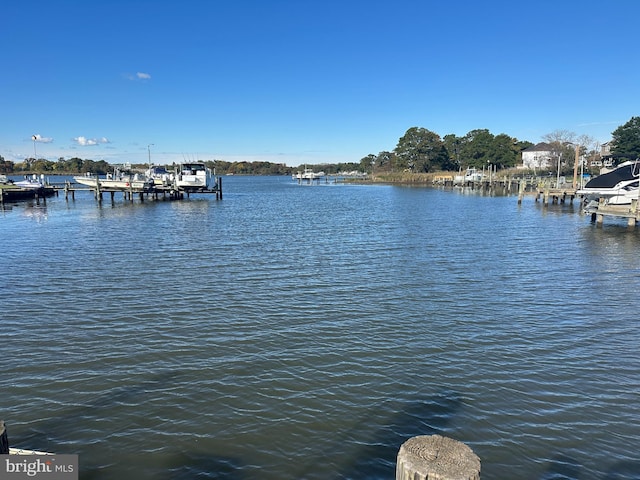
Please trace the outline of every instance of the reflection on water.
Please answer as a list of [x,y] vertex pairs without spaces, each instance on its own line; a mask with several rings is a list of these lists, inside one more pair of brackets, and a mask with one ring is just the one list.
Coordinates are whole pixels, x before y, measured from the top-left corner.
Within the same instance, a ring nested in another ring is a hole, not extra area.
[[48,218],[48,214],[46,205],[26,204],[23,213],[24,216],[31,219],[37,221],[35,222],[46,221]]

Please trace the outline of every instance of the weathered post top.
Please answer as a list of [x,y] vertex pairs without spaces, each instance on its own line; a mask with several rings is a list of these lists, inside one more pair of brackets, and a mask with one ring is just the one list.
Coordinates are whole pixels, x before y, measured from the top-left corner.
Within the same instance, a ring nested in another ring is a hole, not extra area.
[[455,440],[437,435],[430,436],[417,436],[406,441],[400,448],[397,459],[396,474],[396,480],[479,480],[481,466],[479,457],[465,444]]

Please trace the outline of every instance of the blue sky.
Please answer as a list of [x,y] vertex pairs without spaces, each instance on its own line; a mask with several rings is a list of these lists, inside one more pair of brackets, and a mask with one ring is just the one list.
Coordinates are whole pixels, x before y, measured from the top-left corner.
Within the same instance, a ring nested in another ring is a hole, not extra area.
[[546,134],[561,129],[608,142],[612,131],[640,113],[639,36],[640,1],[634,0],[531,1],[327,0],[115,0],[93,1],[7,0],[0,5],[0,156],[17,162],[34,155],[52,160],[62,157],[137,163],[147,162],[150,149],[152,162],[162,164],[185,160],[268,161],[292,165],[359,161],[363,156],[393,149],[409,127],[424,127],[443,136],[451,133],[461,136],[476,128],[537,143]]

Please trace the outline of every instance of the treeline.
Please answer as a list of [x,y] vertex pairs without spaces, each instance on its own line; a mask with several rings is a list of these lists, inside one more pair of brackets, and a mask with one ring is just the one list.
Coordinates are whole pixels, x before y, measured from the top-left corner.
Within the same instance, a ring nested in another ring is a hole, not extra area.
[[44,159],[27,158],[22,162],[14,162],[6,160],[0,155],[0,173],[5,174],[37,173],[52,174],[83,174],[90,173],[103,175],[113,170],[113,167],[107,162],[103,160],[96,161],[92,160],[84,160],[76,157],[69,159],[60,158],[57,162]]
[[[412,127],[400,138],[394,150],[367,155],[358,162],[313,164],[314,170],[332,174],[355,171],[366,172],[401,172],[426,173],[436,171],[456,171],[469,167],[481,168],[490,165],[498,169],[513,167],[521,162],[521,151],[534,144],[527,141],[522,141],[504,134],[494,135],[485,129],[473,130],[460,138],[452,133],[441,138],[437,133],[421,127]],[[103,175],[113,170],[114,166],[103,160],[96,161],[74,157],[70,159],[59,158],[57,162],[44,159],[27,158],[22,162],[15,163],[0,157],[0,173],[9,174],[33,173],[56,174],[82,174],[89,173]],[[206,165],[218,174],[251,175],[288,175],[301,169],[305,166],[291,167],[284,164],[259,161],[249,162],[244,161],[230,162],[222,160],[205,160]],[[133,164],[131,168],[140,171],[146,169],[146,164]]]
[[461,137],[451,134],[441,137],[436,133],[421,127],[412,127],[400,138],[394,150],[371,154],[361,159],[360,166],[366,171],[389,172],[406,171],[416,173],[427,173],[437,171],[456,171],[470,167],[482,168],[490,165],[498,169],[514,167],[522,161],[522,151],[534,144],[516,139],[505,134],[493,135],[486,129],[473,130]]
[[[69,159],[60,158],[57,162],[44,159],[27,158],[22,162],[14,162],[6,160],[0,156],[0,174],[19,175],[24,173],[53,174],[84,174],[88,173],[102,175],[113,171],[116,165],[112,165],[104,160],[95,161],[88,159],[81,159],[76,157]],[[227,174],[240,175],[290,175],[303,167],[291,167],[281,163],[274,163],[262,161],[247,162],[245,161],[229,162],[221,160],[208,160],[204,162],[206,166],[217,174],[223,175]],[[315,170],[324,170],[327,174],[356,170],[360,167],[358,163],[340,163],[332,164],[313,165]],[[143,171],[148,168],[148,164],[130,164],[126,169],[134,171]],[[173,170],[177,165],[174,163],[167,166],[169,170]],[[121,170],[123,165],[117,165]]]
[[[314,164],[313,169],[330,174],[355,171],[368,172],[399,172],[426,173],[438,171],[459,171],[469,167],[481,168],[490,166],[498,170],[522,165],[522,151],[534,144],[528,141],[522,141],[503,133],[495,135],[486,129],[475,129],[461,137],[451,134],[441,137],[437,133],[421,127],[410,127],[399,140],[394,150],[367,155],[358,162]],[[7,174],[33,173],[70,174],[82,173],[105,174],[113,170],[113,166],[103,160],[84,160],[76,157],[66,160],[62,158],[55,162],[44,159],[29,158],[17,163],[6,160],[0,156],[0,173]],[[305,166],[291,167],[284,164],[267,162],[229,162],[222,160],[206,160],[206,165],[218,174],[253,175],[288,175],[301,169]],[[612,132],[611,151],[615,158],[635,158],[640,156],[640,117],[632,117],[630,121]],[[586,136],[576,136],[573,132],[557,131],[544,136],[545,141],[557,146],[559,151],[566,144],[579,145],[582,153],[599,156],[597,142]],[[145,163],[131,166],[140,171],[146,168]],[[587,148],[591,143],[595,148],[589,152]]]

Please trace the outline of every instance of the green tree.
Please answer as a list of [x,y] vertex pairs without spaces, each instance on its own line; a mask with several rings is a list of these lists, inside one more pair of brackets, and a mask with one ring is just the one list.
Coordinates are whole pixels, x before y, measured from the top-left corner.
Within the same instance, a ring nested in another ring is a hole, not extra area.
[[633,160],[640,157],[640,117],[632,117],[629,121],[612,132],[612,145],[611,152],[614,157],[620,161],[629,160]]
[[83,160],[74,156],[73,158],[65,161],[63,159],[64,167],[60,170],[68,172],[79,173],[82,171]]
[[376,157],[374,154],[368,154],[367,156],[363,157],[360,161],[360,163],[359,168],[364,172],[372,172],[374,165],[375,165]]
[[25,158],[23,162],[20,162],[15,165],[16,169],[16,171],[25,172],[30,172],[35,161],[35,158],[34,158],[28,157],[30,158]]
[[103,175],[111,171],[113,169],[112,168],[109,163],[104,160],[100,160],[94,163],[94,168],[92,173],[99,175]]
[[411,127],[399,140],[395,150],[399,167],[405,169],[418,173],[444,169],[448,169],[450,165],[448,154],[444,144],[439,135],[431,131],[421,127]]
[[226,161],[220,160],[214,160],[210,161],[206,161],[205,163],[207,167],[216,172],[216,174],[224,174],[228,172],[231,165],[231,163]]
[[383,151],[378,153],[377,157],[376,164],[379,169],[383,171],[392,171],[395,158],[395,154],[393,152]]
[[92,160],[84,160],[83,162],[82,160],[82,165],[80,171],[80,173],[84,174],[89,173],[93,173],[95,170],[95,162]]
[[229,169],[229,173],[238,174],[248,174],[250,173],[249,166],[248,162],[244,161],[239,161],[241,162],[233,162]]
[[499,169],[515,167],[519,160],[519,155],[520,151],[518,147],[517,140],[505,134],[499,134],[494,137],[493,142],[493,151],[491,155],[490,163],[497,166]]
[[463,138],[460,147],[460,156],[462,164],[468,167],[472,167],[481,168],[491,163],[494,158],[494,136],[486,129],[478,129],[468,132]]
[[459,170],[461,168],[460,163],[460,146],[464,140],[462,138],[458,137],[454,134],[448,134],[443,137],[443,142],[447,151],[449,159],[449,163],[453,166],[455,170]]
[[10,161],[4,159],[4,157],[0,156],[0,173],[5,174],[12,174],[14,170],[14,162]]
[[31,168],[33,171],[38,173],[51,172],[54,170],[54,162],[44,159],[38,159],[32,163]]

